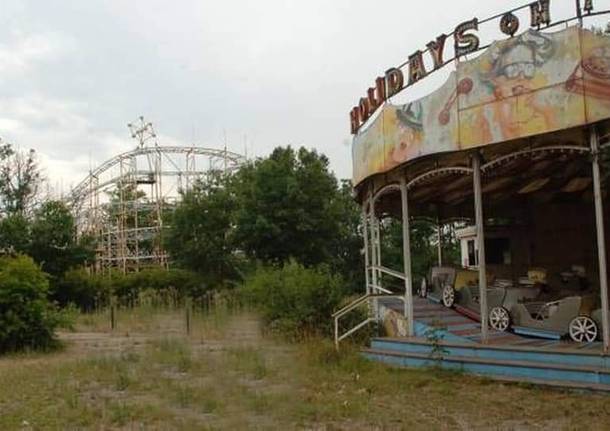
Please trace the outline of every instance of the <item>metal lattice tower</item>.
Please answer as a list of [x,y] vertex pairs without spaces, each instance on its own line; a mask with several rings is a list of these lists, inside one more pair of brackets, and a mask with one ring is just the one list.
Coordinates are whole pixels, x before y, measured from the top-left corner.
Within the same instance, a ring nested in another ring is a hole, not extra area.
[[94,237],[96,244],[96,254],[95,271],[106,272],[114,268],[124,272],[137,271],[146,266],[168,267],[168,256],[163,247],[163,233],[168,213],[172,211],[182,192],[191,188],[195,181],[211,171],[232,171],[246,161],[242,155],[230,151],[195,146],[162,146],[158,144],[157,137],[152,124],[140,116],[137,124],[128,124],[131,134],[138,144],[136,149],[115,156],[94,169],[72,190],[68,199],[75,216],[78,236],[88,235]]

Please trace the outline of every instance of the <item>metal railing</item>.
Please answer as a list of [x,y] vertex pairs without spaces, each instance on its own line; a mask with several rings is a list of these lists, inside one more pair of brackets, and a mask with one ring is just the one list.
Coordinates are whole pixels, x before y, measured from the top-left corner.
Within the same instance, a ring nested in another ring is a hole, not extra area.
[[[406,312],[407,291],[403,294],[397,294],[377,284],[368,283],[367,287],[368,293],[356,299],[347,305],[335,312],[332,316],[334,323],[334,339],[337,350],[340,342],[353,334],[370,323],[378,321],[379,317],[377,314],[377,307],[375,307],[375,313],[370,313],[370,304],[372,300],[376,300],[382,298],[395,298],[403,301],[405,305],[405,314]],[[366,318],[354,326],[343,333],[340,333],[339,323],[340,319],[352,311],[365,304],[369,305],[369,311]],[[366,269],[386,274],[404,281],[407,277],[401,273],[382,266],[371,266]]]

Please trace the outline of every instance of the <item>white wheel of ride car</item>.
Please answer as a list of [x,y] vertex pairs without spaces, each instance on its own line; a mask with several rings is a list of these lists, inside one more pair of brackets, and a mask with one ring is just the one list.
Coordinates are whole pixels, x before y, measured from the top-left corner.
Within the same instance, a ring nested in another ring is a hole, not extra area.
[[490,310],[489,317],[489,321],[490,325],[493,329],[498,331],[503,332],[507,330],[510,324],[510,316],[508,310],[503,307],[494,307]]
[[571,339],[577,342],[592,342],[596,339],[598,334],[598,330],[597,325],[594,320],[587,316],[577,316],[570,322],[569,327],[569,334]]
[[421,284],[419,292],[420,297],[425,298],[427,297],[427,291],[428,289],[427,282],[426,278],[423,278]]
[[442,301],[444,306],[448,308],[450,308],[454,305],[455,299],[455,291],[453,287],[449,285],[445,285],[442,292]]

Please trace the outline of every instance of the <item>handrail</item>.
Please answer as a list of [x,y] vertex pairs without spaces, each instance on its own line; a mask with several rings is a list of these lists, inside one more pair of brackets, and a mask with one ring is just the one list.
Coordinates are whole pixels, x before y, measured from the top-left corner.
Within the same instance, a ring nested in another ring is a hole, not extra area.
[[406,280],[406,275],[402,273],[383,266],[371,265],[373,266],[369,266],[374,270],[376,270],[386,274],[402,280]]
[[[364,320],[341,335],[339,333],[339,322],[340,318],[369,300],[375,298],[398,298],[406,302],[404,295],[394,294],[374,294],[368,293],[351,302],[351,303],[343,307],[332,315],[334,320],[335,344],[336,348],[338,349],[340,341],[346,338],[371,322],[375,322],[376,318],[368,317]],[[376,288],[380,286],[372,286]]]
[[378,290],[387,294],[393,294],[395,293],[391,291],[382,287],[379,285],[377,285],[370,283],[368,286],[373,289],[374,289]]
[[341,317],[341,316],[355,308],[363,302],[368,299],[375,298],[402,297],[402,295],[394,294],[372,294],[368,293],[356,299],[349,304],[332,314],[332,317]]
[[338,316],[339,315],[343,315],[345,311],[346,312],[350,311],[362,302],[370,297],[371,294],[366,294],[358,298],[334,313],[332,315],[333,318]]
[[375,319],[369,318],[367,318],[361,322],[342,335],[337,338],[337,346],[339,342],[351,335]]

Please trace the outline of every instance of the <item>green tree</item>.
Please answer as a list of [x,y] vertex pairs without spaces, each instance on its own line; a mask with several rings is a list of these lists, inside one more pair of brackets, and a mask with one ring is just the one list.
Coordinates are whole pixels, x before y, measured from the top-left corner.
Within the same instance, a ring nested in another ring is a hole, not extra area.
[[302,148],[296,152],[290,147],[277,147],[268,158],[259,160],[241,169],[236,178],[235,188],[239,204],[236,220],[236,238],[247,255],[267,263],[283,263],[293,258],[298,262],[308,266],[335,260],[341,236],[343,209],[336,178],[328,169],[328,160],[324,155]]
[[31,227],[31,241],[29,253],[45,272],[51,275],[53,283],[69,269],[83,264],[93,258],[93,251],[91,247],[91,242],[87,237],[78,242],[75,241],[75,227],[73,217],[64,203],[59,201],[47,201],[35,212]]
[[364,268],[364,257],[361,251],[363,247],[362,216],[361,209],[355,201],[352,195],[352,183],[348,180],[342,180],[337,194],[336,211],[333,216],[339,220],[338,228],[339,227],[337,240],[333,242],[335,249],[333,252],[333,259],[329,263],[333,269],[342,275],[350,292],[363,292],[365,283]]
[[[437,246],[438,242],[436,224],[427,220],[418,219],[410,221],[411,261],[414,289],[431,267],[437,264]],[[381,253],[383,265],[401,271],[403,267],[402,225],[400,220],[387,218],[382,223],[382,246]],[[448,265],[459,264],[459,245],[455,237],[453,224],[446,224],[442,232],[443,256],[443,263]],[[384,280],[397,288],[403,288],[394,278],[386,277]]]
[[15,151],[10,144],[5,143],[0,146],[0,202],[2,210],[7,215],[18,215],[25,216],[32,211],[38,202],[36,201],[43,181],[35,150],[31,149],[27,152]]
[[0,220],[0,250],[6,253],[20,253],[24,254],[29,252],[31,239],[31,229],[30,222],[22,214],[11,214]]
[[19,256],[12,258],[4,257],[0,259],[0,352],[12,351],[26,348],[35,349],[52,347],[55,343],[54,330],[61,322],[60,316],[47,298],[49,284],[46,276],[30,258],[25,256]]
[[216,286],[225,285],[227,281],[236,279],[238,275],[238,259],[235,253],[235,247],[233,242],[234,218],[236,207],[236,201],[231,185],[232,179],[219,172],[213,172],[204,179],[195,184],[189,191],[183,194],[182,200],[175,210],[171,218],[171,226],[168,230],[165,240],[165,245],[175,262],[182,267],[198,272],[208,280],[211,284]]

